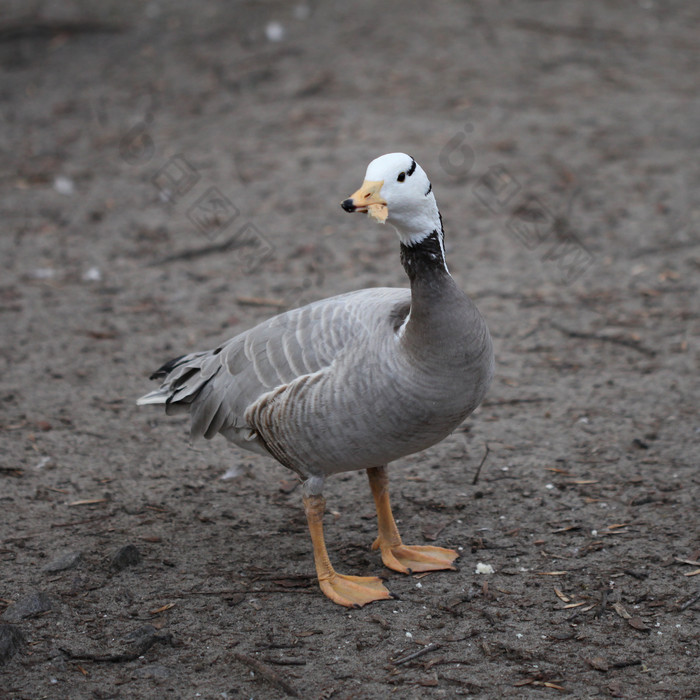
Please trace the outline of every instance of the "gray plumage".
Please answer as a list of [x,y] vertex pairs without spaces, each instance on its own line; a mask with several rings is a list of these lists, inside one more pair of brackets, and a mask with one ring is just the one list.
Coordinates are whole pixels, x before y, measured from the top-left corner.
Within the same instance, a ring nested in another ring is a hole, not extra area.
[[[411,322],[403,326],[412,303],[410,290],[382,288],[362,290],[319,301],[272,318],[240,334],[214,350],[191,354],[174,361],[161,387],[138,400],[138,404],[165,404],[167,414],[190,411],[192,437],[212,438],[218,433],[245,449],[272,456],[304,478],[378,466],[441,441],[481,402],[493,374],[493,357],[488,329],[475,306],[447,275],[438,287],[424,290],[414,282]],[[439,306],[432,309],[432,295]]]

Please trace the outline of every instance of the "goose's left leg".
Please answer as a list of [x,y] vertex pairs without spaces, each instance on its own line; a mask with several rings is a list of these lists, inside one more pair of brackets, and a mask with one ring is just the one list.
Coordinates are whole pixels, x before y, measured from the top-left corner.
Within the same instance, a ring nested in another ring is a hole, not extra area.
[[452,563],[460,556],[455,550],[432,546],[413,546],[403,545],[402,541],[392,514],[389,497],[388,478],[386,467],[379,467],[367,469],[368,476],[376,507],[378,522],[378,536],[373,544],[371,549],[380,549],[383,563],[389,568],[404,573],[411,573],[447,569],[457,569]]
[[348,607],[359,607],[374,601],[388,599],[393,597],[379,577],[366,577],[343,575],[336,572],[331,564],[326,548],[323,531],[323,519],[326,502],[321,492],[323,479],[312,477],[303,484],[303,500],[312,542],[316,569],[320,587],[324,594],[336,603]]

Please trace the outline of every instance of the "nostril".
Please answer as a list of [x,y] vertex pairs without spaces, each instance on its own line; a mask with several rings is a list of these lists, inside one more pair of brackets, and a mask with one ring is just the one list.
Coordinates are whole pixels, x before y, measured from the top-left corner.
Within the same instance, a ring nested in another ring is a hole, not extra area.
[[366,193],[368,194],[365,194],[364,198],[367,199],[371,196],[371,193]]
[[341,202],[341,207],[347,212],[354,212],[356,208],[352,198],[349,198]]

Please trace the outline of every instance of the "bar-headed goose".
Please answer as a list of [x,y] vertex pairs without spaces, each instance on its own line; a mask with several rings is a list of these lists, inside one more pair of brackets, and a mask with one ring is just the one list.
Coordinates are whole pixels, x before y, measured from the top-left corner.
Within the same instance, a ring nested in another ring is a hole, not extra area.
[[313,546],[317,574],[322,591],[335,602],[352,608],[392,596],[377,577],[341,576],[331,565],[324,542],[322,521],[326,504],[321,492],[327,476],[340,472],[367,469],[378,517],[378,535],[373,545],[387,567],[405,573],[451,569],[458,554],[453,550],[430,546],[404,546],[390,509],[386,464],[437,443],[458,426],[482,401],[493,375],[493,349],[488,329],[476,306],[455,283],[446,266],[442,220],[426,173],[409,155],[392,152],[369,163],[362,187],[341,204],[346,212],[367,212],[377,221],[391,223],[399,236],[401,261],[410,281],[410,289],[380,288],[366,289],[324,299],[274,317],[210,350],[179,357],[162,366],[150,378],[164,380],[160,388],[139,399],[138,404],[164,404],[167,414],[185,410],[191,414],[191,436],[211,438],[220,433],[238,446],[275,458],[303,479],[303,499]]

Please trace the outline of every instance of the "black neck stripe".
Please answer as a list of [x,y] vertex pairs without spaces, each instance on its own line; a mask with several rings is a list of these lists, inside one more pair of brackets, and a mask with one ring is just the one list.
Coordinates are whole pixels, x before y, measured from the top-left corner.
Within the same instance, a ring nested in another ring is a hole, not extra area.
[[408,277],[412,281],[418,277],[426,277],[437,273],[441,274],[447,271],[442,248],[443,233],[434,230],[425,238],[419,242],[412,245],[401,244],[401,260]]

